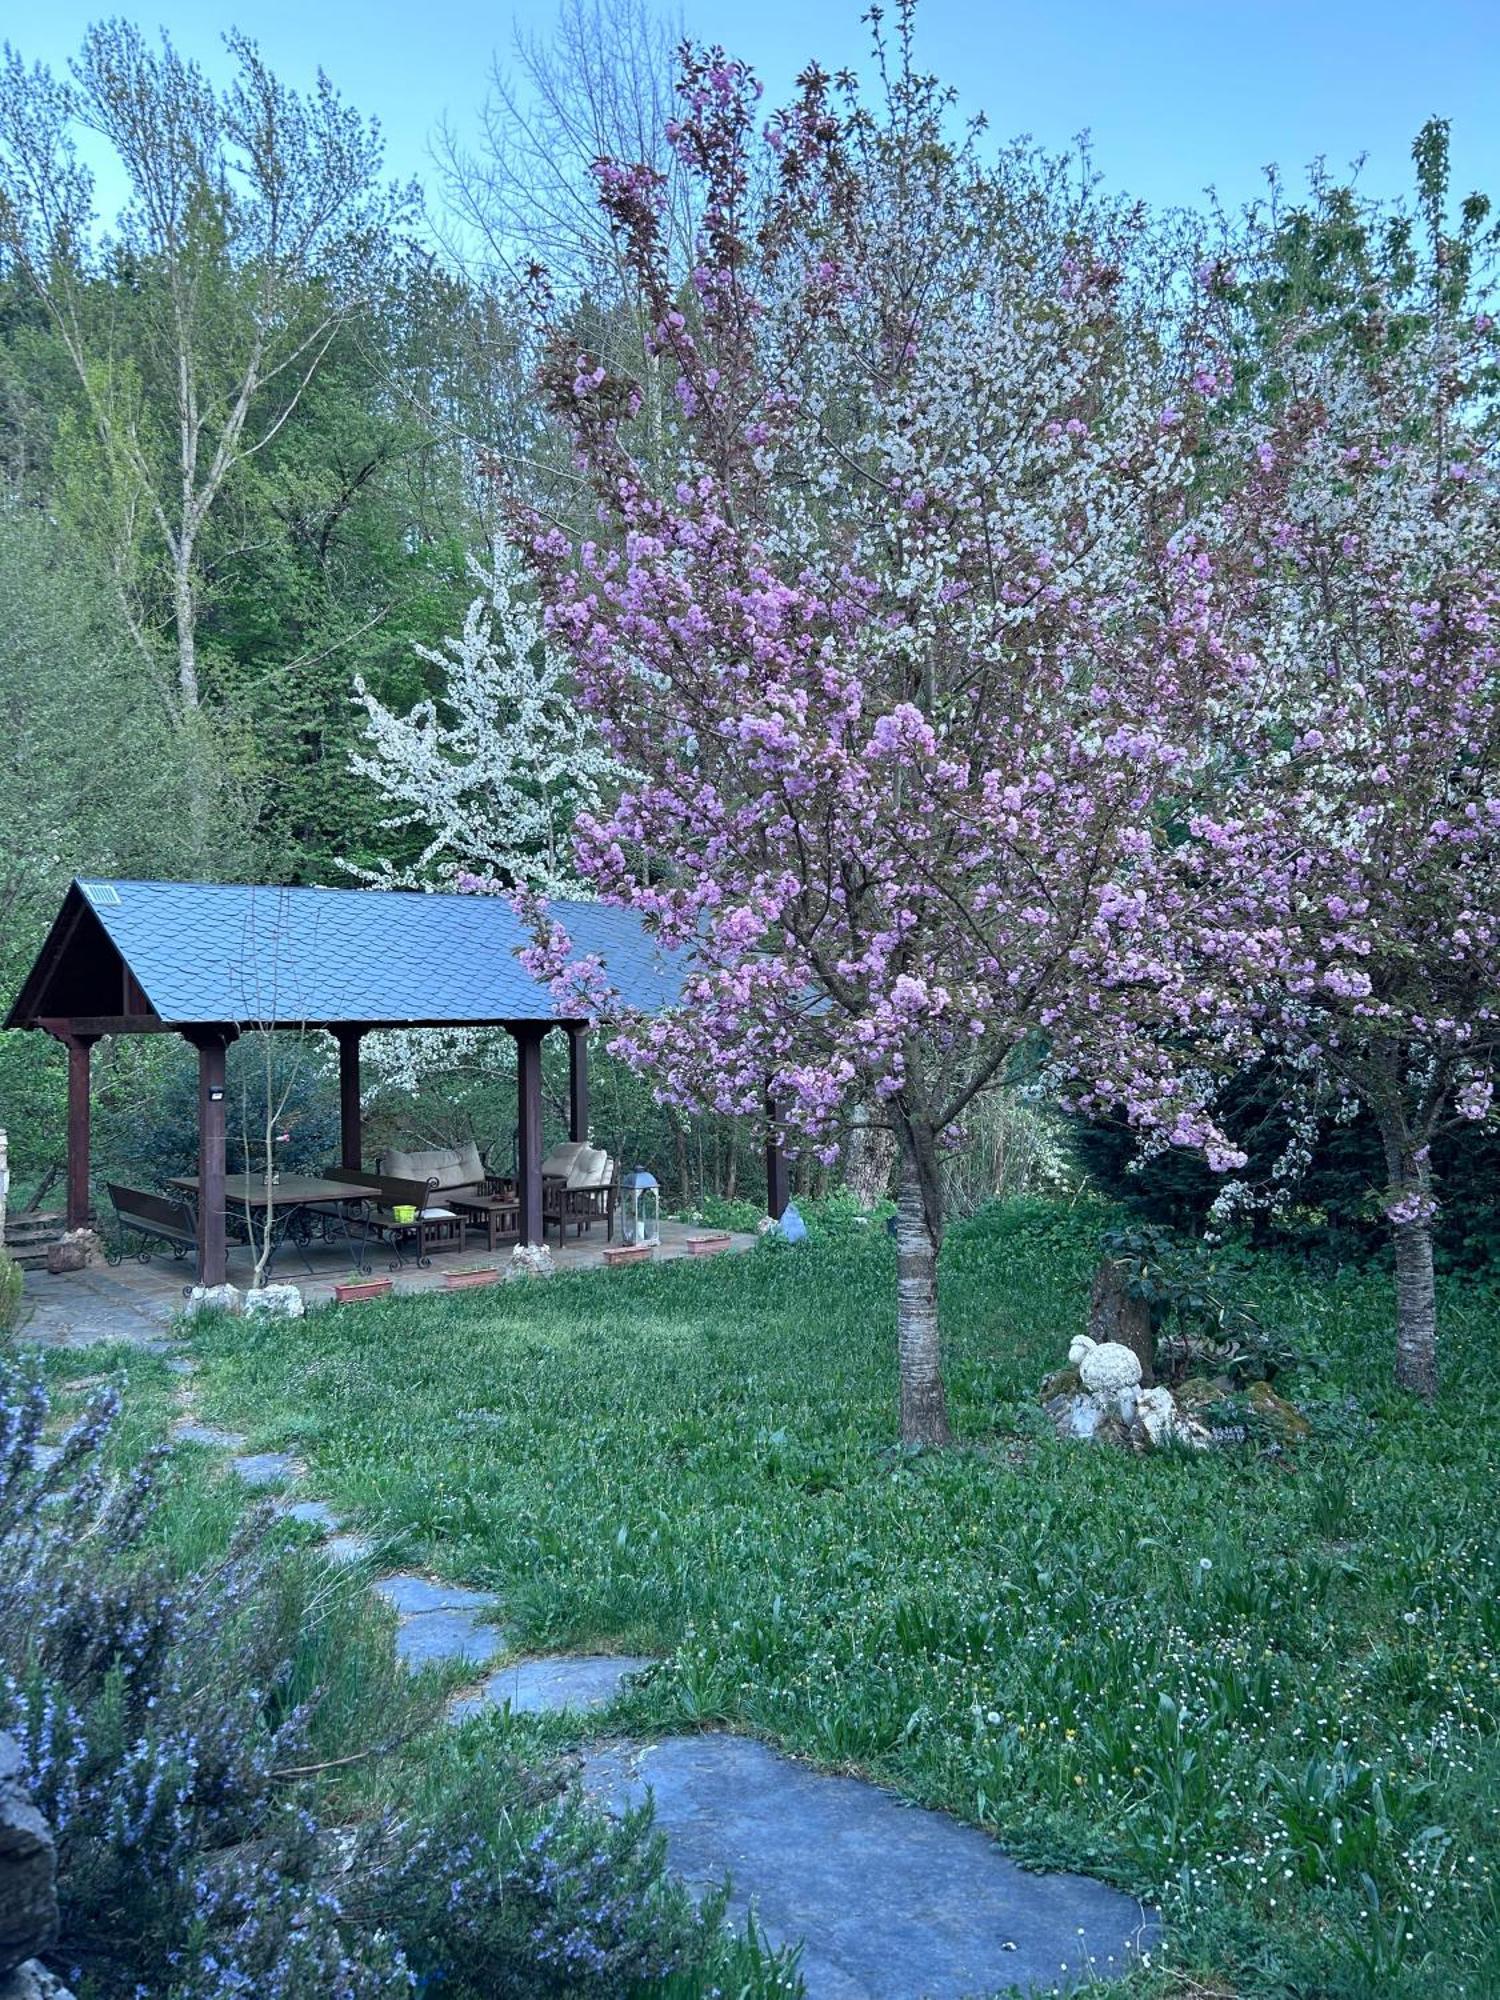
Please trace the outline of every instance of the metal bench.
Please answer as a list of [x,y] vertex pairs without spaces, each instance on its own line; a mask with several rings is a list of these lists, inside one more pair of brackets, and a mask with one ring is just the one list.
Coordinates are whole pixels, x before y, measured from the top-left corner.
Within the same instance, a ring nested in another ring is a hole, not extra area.
[[140,1262],[147,1263],[151,1255],[150,1244],[158,1241],[171,1248],[174,1260],[180,1260],[197,1250],[197,1226],[194,1211],[188,1202],[141,1190],[107,1184],[118,1227],[118,1239],[115,1247],[106,1254],[109,1264],[120,1264],[127,1253],[127,1232],[145,1239],[135,1253]]

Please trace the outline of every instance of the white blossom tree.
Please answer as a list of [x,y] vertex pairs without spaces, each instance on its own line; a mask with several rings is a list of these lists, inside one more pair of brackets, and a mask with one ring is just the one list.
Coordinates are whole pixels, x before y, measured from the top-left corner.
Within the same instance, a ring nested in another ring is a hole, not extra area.
[[[374,871],[348,866],[367,881],[397,888],[453,887],[473,893],[501,893],[517,888],[548,896],[587,896],[573,871],[571,841],[577,813],[596,809],[620,772],[588,714],[577,705],[566,665],[549,644],[516,554],[497,542],[487,564],[471,557],[470,570],[481,591],[471,602],[462,631],[439,648],[416,649],[444,677],[440,692],[402,715],[389,709],[358,679],[355,688],[367,716],[364,742],[352,765],[395,808],[387,829],[409,829],[420,844],[409,860]],[[508,1060],[508,1038],[471,1030],[375,1033],[365,1044],[371,1068],[396,1090],[414,1093],[426,1075],[465,1066],[488,1068],[497,1055]]]
[[597,809],[618,771],[589,717],[575,702],[567,666],[549,644],[514,553],[497,544],[488,566],[471,558],[471,571],[482,592],[471,603],[462,632],[438,648],[418,647],[419,654],[444,675],[440,693],[397,715],[357,680],[355,690],[367,713],[365,743],[352,764],[397,809],[386,827],[414,829],[423,844],[411,860],[365,876],[394,886],[429,887],[441,879],[471,891],[500,892],[519,887],[549,895],[584,895],[573,873],[571,838],[577,814]]

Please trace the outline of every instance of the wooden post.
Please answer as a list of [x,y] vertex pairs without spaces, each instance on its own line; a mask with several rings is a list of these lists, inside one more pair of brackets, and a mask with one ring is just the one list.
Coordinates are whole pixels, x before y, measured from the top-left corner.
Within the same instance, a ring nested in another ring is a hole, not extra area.
[[775,1098],[768,1084],[765,1098],[766,1138],[765,1154],[767,1187],[767,1211],[773,1221],[779,1221],[791,1201],[786,1158],[777,1131],[778,1112]]
[[570,1024],[568,1029],[569,1039],[569,1135],[571,1142],[588,1143],[590,1122],[588,1041],[589,1029],[587,1025]]
[[360,1065],[360,1047],[364,1029],[347,1024],[340,1024],[333,1029],[339,1052],[341,1163],[346,1169],[359,1170],[362,1166],[362,1131]]
[[546,1025],[539,1023],[522,1023],[510,1029],[517,1043],[518,1069],[518,1121],[519,1239],[522,1246],[541,1245],[544,1241],[541,1170],[542,1154],[542,1043]]
[[69,1034],[64,1038],[68,1053],[66,1218],[69,1231],[87,1227],[91,1218],[90,1181],[90,1127],[91,1115],[90,1062],[91,1050],[98,1037],[85,1034]]
[[226,1050],[236,1031],[227,1027],[207,1027],[184,1031],[188,1040],[197,1048],[199,1060],[198,1100],[199,1180],[197,1203],[198,1283],[204,1287],[220,1286],[228,1280],[225,1202],[226,1147]]

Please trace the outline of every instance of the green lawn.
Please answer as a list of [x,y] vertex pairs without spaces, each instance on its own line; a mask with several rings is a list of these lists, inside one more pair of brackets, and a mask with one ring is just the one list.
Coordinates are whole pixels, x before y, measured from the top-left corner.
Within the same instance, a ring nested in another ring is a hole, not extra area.
[[993,1211],[953,1233],[943,1257],[944,1318],[959,1448],[913,1459],[894,1452],[894,1256],[881,1234],[831,1236],[800,1249],[317,1313],[299,1325],[207,1324],[198,1331],[201,1413],[307,1458],[312,1488],[445,1577],[499,1589],[528,1646],[659,1651],[669,1663],[633,1700],[633,1725],[748,1729],[832,1768],[857,1769],[991,1828],[1019,1858],[1088,1868],[1163,1904],[1174,1974],[1161,1991],[1326,1996],[1500,1992],[1495,1854],[1500,1633],[1494,1498],[1500,1296],[1456,1280],[1443,1297],[1448,1391],[1430,1412],[1390,1394],[1389,1292],[1376,1273],[1325,1281],[1266,1264],[1262,1300],[1317,1365],[1294,1380],[1314,1433],[1283,1461],[1254,1451],[1141,1459],[1054,1441],[1034,1410],[1035,1386],[1082,1324],[1099,1212]]

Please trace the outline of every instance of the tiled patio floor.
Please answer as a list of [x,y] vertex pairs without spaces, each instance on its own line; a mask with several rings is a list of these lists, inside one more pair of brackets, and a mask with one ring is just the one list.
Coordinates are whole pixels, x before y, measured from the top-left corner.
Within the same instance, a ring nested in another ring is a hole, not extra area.
[[[83,1346],[97,1340],[120,1338],[144,1345],[163,1339],[168,1322],[184,1302],[184,1288],[192,1283],[191,1260],[176,1262],[163,1250],[143,1264],[132,1258],[117,1266],[98,1265],[82,1273],[53,1276],[43,1272],[27,1272],[20,1339],[47,1345]],[[391,1275],[396,1293],[442,1291],[445,1272],[457,1266],[493,1265],[505,1272],[512,1252],[508,1243],[491,1253],[471,1242],[469,1249],[435,1251],[429,1268],[421,1269],[411,1262],[392,1272],[388,1250],[372,1243],[367,1256],[375,1276]],[[343,1246],[309,1245],[305,1262],[297,1246],[287,1245],[272,1275],[273,1281],[296,1283],[309,1305],[329,1303],[335,1283],[353,1276]],[[549,1246],[558,1272],[593,1271],[606,1283],[611,1273],[603,1264],[604,1232],[601,1224],[588,1236]],[[703,1233],[697,1226],[664,1220],[655,1261],[666,1262],[689,1256],[688,1236]],[[251,1255],[243,1245],[235,1245],[229,1254],[229,1281],[244,1287],[251,1277]],[[755,1247],[756,1237],[741,1233],[731,1237],[731,1251],[742,1252]]]

